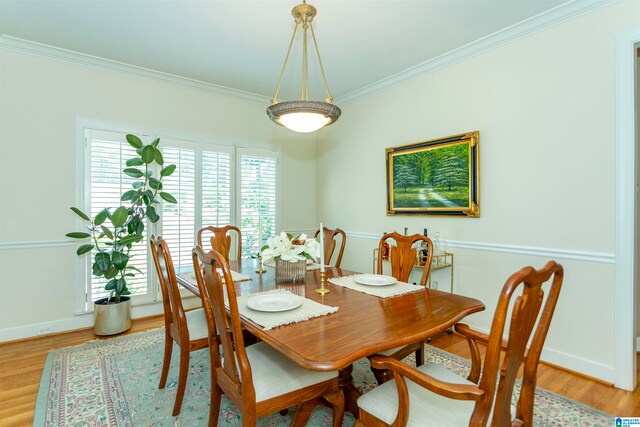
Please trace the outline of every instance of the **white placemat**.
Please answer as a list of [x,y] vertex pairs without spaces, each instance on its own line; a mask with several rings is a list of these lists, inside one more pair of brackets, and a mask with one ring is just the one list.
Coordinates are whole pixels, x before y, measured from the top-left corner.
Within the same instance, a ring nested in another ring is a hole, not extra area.
[[[318,263],[308,263],[306,266],[306,270],[309,271],[316,270],[320,269],[320,264]],[[275,262],[266,262],[268,263],[264,263],[264,265],[274,268],[275,268]],[[326,268],[330,268],[332,266],[327,265]]]
[[354,290],[382,298],[386,298],[417,291],[424,291],[425,287],[413,285],[403,282],[396,282],[395,284],[386,286],[369,286],[356,283],[354,279],[355,274],[350,276],[346,276],[334,278],[329,278],[328,281],[333,284],[346,287]]
[[269,330],[279,326],[295,323],[337,312],[338,307],[327,306],[305,298],[300,306],[292,310],[280,312],[265,312],[253,310],[247,307],[247,302],[249,298],[257,295],[273,293],[285,293],[293,295],[290,291],[277,289],[269,291],[241,296],[237,298],[237,301],[240,314],[260,325],[263,326],[264,330]]
[[[231,274],[233,282],[245,281],[252,280],[252,278],[248,276],[242,274],[231,270]],[[197,284],[197,280],[193,272],[189,272],[187,273],[181,273],[177,275],[181,277],[187,281],[193,284]],[[221,273],[221,269],[218,269],[218,272]]]

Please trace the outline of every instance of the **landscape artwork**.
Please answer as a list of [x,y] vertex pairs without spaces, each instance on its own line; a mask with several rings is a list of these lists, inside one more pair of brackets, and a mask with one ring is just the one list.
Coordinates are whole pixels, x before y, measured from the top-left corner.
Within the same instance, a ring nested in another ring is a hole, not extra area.
[[479,161],[479,132],[471,132],[445,138],[386,149],[387,175],[387,214],[423,214],[454,215],[470,217],[479,217],[478,165]]

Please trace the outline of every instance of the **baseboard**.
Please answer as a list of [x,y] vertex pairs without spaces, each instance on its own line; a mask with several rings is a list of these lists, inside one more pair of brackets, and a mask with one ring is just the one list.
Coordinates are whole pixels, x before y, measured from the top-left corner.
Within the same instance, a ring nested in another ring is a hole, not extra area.
[[[46,322],[42,322],[10,328],[0,329],[0,342],[12,341],[39,336],[43,337],[52,333],[68,332],[69,331],[91,327],[93,324],[93,313],[84,313],[69,318],[54,320]],[[137,306],[132,307],[132,318],[139,318],[162,314],[163,308],[161,303],[156,303]],[[38,335],[36,332],[44,326],[46,326],[50,333]]]
[[640,337],[636,337],[636,352],[640,352]]
[[596,362],[573,355],[560,351],[544,347],[541,356],[541,362],[545,362],[560,367],[569,371],[575,372],[612,384],[614,383],[614,370],[613,366],[609,366]]
[[[542,363],[547,363],[563,369],[569,371],[596,379],[610,384],[614,384],[614,370],[613,366],[609,366],[560,351],[545,346],[542,351],[540,359]],[[489,330],[469,324],[475,330],[488,334]]]

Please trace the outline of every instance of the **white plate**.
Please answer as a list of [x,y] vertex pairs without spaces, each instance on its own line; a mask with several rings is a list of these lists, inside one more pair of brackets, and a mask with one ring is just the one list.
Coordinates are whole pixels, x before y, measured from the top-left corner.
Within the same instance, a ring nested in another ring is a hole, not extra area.
[[303,300],[301,297],[288,293],[272,293],[268,294],[257,295],[248,299],[247,304],[248,308],[258,311],[269,312],[278,312],[291,310],[297,308],[302,304]]
[[397,281],[396,279],[390,276],[373,274],[362,274],[354,276],[354,281],[357,283],[370,286],[387,286],[395,284]]

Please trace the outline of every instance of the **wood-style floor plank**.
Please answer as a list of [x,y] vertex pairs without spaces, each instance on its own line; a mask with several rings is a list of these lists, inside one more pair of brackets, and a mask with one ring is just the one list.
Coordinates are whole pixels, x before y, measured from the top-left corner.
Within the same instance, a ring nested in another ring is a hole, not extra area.
[[[88,329],[9,343],[0,344],[0,426],[30,426],[33,421],[33,413],[39,385],[47,353],[54,349],[80,344],[98,338]],[[539,369],[538,386],[617,416],[640,416],[640,387],[633,392],[623,391],[598,381],[548,365],[542,364]],[[441,334],[432,339],[431,345],[469,359],[469,352],[466,341],[456,334]],[[133,320],[132,329],[123,335],[139,332],[163,326],[162,315]]]

